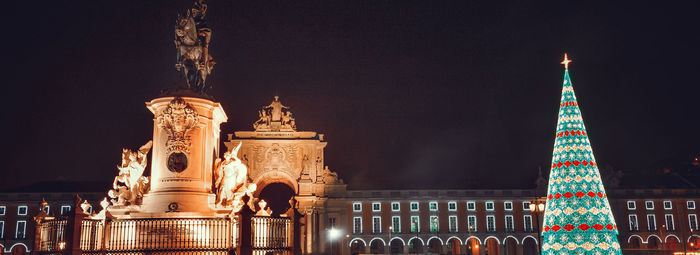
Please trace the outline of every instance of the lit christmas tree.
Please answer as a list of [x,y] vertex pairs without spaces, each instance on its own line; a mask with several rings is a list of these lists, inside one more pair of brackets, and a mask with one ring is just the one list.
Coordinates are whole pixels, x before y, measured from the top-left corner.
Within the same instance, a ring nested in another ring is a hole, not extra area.
[[571,61],[566,54],[562,64],[566,67],[564,78],[550,174],[544,220],[542,248],[543,254],[622,254],[617,237],[618,233],[617,228],[593,153],[569,76],[568,65]]

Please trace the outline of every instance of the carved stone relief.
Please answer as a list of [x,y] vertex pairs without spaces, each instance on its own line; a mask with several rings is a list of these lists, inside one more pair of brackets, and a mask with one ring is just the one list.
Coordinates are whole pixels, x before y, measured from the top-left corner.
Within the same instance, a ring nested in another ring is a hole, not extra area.
[[172,100],[164,111],[157,115],[157,124],[159,128],[163,129],[167,132],[168,136],[166,143],[166,160],[168,169],[172,172],[180,173],[186,169],[188,165],[188,155],[190,154],[191,140],[189,133],[198,126],[198,112],[181,98],[177,97]]

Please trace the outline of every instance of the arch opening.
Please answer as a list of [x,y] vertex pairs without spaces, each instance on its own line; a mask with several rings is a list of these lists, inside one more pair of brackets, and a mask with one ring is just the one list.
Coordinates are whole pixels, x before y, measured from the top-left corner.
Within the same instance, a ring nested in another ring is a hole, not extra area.
[[261,189],[258,197],[266,201],[267,202],[267,206],[272,211],[272,216],[278,216],[288,211],[291,207],[289,200],[295,195],[295,191],[288,184],[282,183],[270,183]]

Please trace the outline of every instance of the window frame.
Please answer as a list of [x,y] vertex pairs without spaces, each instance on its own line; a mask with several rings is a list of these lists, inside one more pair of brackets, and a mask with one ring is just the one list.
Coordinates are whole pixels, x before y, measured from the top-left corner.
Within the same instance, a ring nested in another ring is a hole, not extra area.
[[[627,209],[630,210],[636,210],[636,201],[627,201]],[[633,206],[630,206],[631,205]]]
[[[630,231],[639,231],[639,229],[638,218],[636,214],[630,214],[628,215],[628,219],[629,227]],[[634,221],[632,219],[634,218]],[[633,221],[634,222],[634,226],[633,223]]]
[[[495,205],[494,201],[486,201],[485,204],[485,210],[488,211],[494,211],[495,209]],[[491,205],[491,209],[489,209],[489,204]]]
[[448,202],[448,211],[457,211],[457,202],[455,201],[452,201]]
[[[439,210],[439,205],[437,201],[433,201],[429,202],[429,211],[431,211],[435,212]],[[434,205],[434,209],[433,207]]]
[[[381,202],[373,202],[372,205],[372,212],[381,212]],[[379,207],[377,208],[374,207]]]
[[[532,218],[532,215],[523,215],[523,220],[524,232],[533,232],[534,230]],[[527,223],[528,221],[525,219],[527,219],[529,218],[529,227]]]
[[[413,216],[410,216],[410,233],[420,233],[420,217],[415,215],[411,215]],[[416,227],[414,232],[413,226],[414,222],[414,218],[416,221],[415,220]]]
[[4,206],[0,206],[0,216],[4,216],[6,213],[6,206],[2,205]]
[[529,205],[532,203],[529,201],[523,201],[522,203],[523,207],[523,211],[530,211]]
[[[439,216],[435,215],[430,215],[429,218],[429,225],[430,231],[431,233],[435,233],[439,232]],[[436,225],[434,226],[433,223],[434,223],[433,219],[435,219],[435,221]],[[432,227],[436,227],[434,228]]]
[[[448,217],[448,232],[451,233],[457,233],[459,232],[458,221],[458,217],[455,215],[451,215],[449,216]],[[454,227],[453,229],[452,220],[454,220]]]
[[4,221],[0,221],[0,239],[4,238],[4,229],[5,223]]
[[[419,202],[410,202],[410,211],[415,212],[419,211],[420,209]],[[415,208],[414,210],[414,206],[415,204]]]
[[[381,218],[380,216],[373,216],[372,219],[372,233],[375,234],[380,234],[382,233]],[[375,224],[375,223],[378,223],[376,227]],[[378,222],[374,222],[377,220],[378,220]]]
[[[354,217],[353,218],[353,234],[362,234],[363,232],[363,228],[362,217],[358,216]],[[358,218],[359,220],[359,232],[356,228],[358,227],[357,222]]]
[[[497,226],[496,228],[496,223],[495,216],[493,215],[487,215],[486,218],[486,231],[489,232],[496,232]],[[490,222],[493,224],[493,228],[490,228],[489,224]]]
[[[400,202],[392,202],[391,204],[391,208],[393,212],[399,212],[400,210]],[[396,209],[394,209],[394,206],[396,206]]]
[[[654,201],[650,200],[646,200],[648,201],[645,201],[645,208],[648,210],[654,210],[655,206],[654,205]],[[651,207],[648,206],[651,204]]]
[[[71,207],[72,206],[66,205],[62,205],[61,208],[60,215],[65,215],[69,213],[70,213]],[[68,208],[67,209],[64,213],[64,208]]]
[[352,207],[353,212],[362,212],[362,203],[360,202],[353,202]]
[[[28,213],[28,206],[26,205],[21,205],[17,207],[17,215],[22,216],[26,216]],[[21,213],[22,209],[24,209],[24,213]]]
[[[401,231],[401,217],[399,216],[392,216],[392,227],[391,232],[394,233],[400,233]],[[397,226],[394,226],[395,221],[393,220],[398,220],[397,222]]]
[[[673,217],[673,214],[666,214],[664,215],[665,223],[666,223],[665,226],[666,226],[665,230],[668,231],[674,231],[675,229],[675,221]],[[670,221],[671,219],[670,225],[668,221],[670,215]]]
[[[691,229],[695,231],[699,230],[698,229],[697,215],[695,214],[688,214],[688,217],[689,229]],[[695,228],[693,228],[693,223],[695,224]]]
[[[656,231],[658,229],[657,226],[655,215],[656,214],[647,214],[647,220],[648,230],[651,231]],[[653,223],[654,228],[651,228],[652,224]],[[650,220],[651,217],[654,220]]]
[[[672,201],[670,200],[664,200],[663,202],[663,206],[665,210],[672,210]],[[668,208],[667,206],[667,202],[669,206]]]
[[[476,211],[476,202],[474,201],[468,201],[466,207],[467,205],[467,211]],[[472,208],[470,210],[470,206],[471,204]]]
[[[513,215],[506,215],[504,216],[505,228],[505,232],[514,232],[515,230]],[[510,219],[510,229],[508,226],[509,220],[507,219]]]
[[[695,201],[693,200],[688,200],[687,199],[686,204],[687,209],[695,210],[696,208]],[[692,204],[692,209],[691,207]]]
[[[504,210],[507,211],[513,211],[513,205],[512,201],[505,201],[504,204]],[[511,208],[508,208],[509,207]]]
[[[25,239],[26,237],[26,232],[27,222],[24,220],[19,220],[18,222],[17,220],[16,226],[15,239]],[[20,230],[19,232],[20,225],[23,225],[23,229],[21,233],[22,233],[22,237],[19,237]],[[22,223],[24,224],[19,224]]]
[[[476,216],[477,215],[468,215],[467,218],[467,231],[470,232],[478,232],[478,220]],[[473,219],[474,223],[472,227],[470,221],[470,220]]]

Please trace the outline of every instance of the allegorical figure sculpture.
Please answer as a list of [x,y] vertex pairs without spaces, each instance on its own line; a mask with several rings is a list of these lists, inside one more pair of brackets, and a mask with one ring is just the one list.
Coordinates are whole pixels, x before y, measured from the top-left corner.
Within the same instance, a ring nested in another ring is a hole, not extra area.
[[234,211],[238,211],[242,205],[241,199],[246,193],[252,198],[252,194],[257,188],[255,184],[247,182],[247,168],[237,156],[237,155],[242,143],[240,143],[230,152],[224,153],[224,159],[218,165],[215,172],[215,187],[217,192],[216,203],[217,206],[232,206]]
[[259,112],[259,119],[252,125],[256,131],[271,131],[275,132],[280,131],[296,131],[296,127],[295,118],[293,117],[289,107],[283,105],[280,101],[278,96],[275,96],[273,101],[268,106],[264,106]]
[[206,17],[207,5],[205,0],[197,0],[194,5],[184,16],[178,15],[175,27],[175,38],[174,42],[177,52],[177,62],[175,66],[177,71],[185,78],[188,89],[204,94],[208,88],[205,83],[207,77],[211,72],[215,63],[209,53],[209,45],[211,38],[211,30],[206,23]]
[[117,166],[119,173],[115,178],[113,182],[113,189],[108,192],[112,202],[115,205],[139,204],[142,198],[144,193],[148,192],[150,187],[149,182],[149,178],[142,176],[147,164],[147,155],[152,146],[152,141],[148,141],[145,145],[141,146],[139,150],[135,152],[128,149],[123,149],[121,164]]

